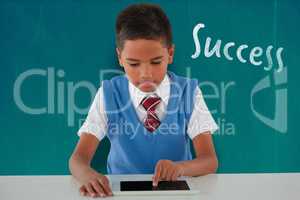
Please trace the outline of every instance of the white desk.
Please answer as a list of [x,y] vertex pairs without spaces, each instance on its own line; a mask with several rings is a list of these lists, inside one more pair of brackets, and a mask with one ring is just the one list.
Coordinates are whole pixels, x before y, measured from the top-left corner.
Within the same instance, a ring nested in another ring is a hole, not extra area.
[[[128,199],[132,200],[139,199],[167,199],[171,200],[182,199],[212,200],[210,199],[219,200],[227,199],[230,200],[259,200],[282,200],[286,199],[293,200],[300,200],[300,173],[281,173],[279,174],[213,174],[195,178],[188,178],[186,179],[189,185],[192,189],[199,189],[199,195],[159,196],[123,196],[120,194],[105,199],[120,199],[124,200]],[[0,176],[0,200],[68,200],[91,199],[94,198],[83,197],[79,195],[78,189],[79,185],[71,176]],[[109,176],[113,185],[122,180],[151,180],[151,176],[147,175],[127,175],[115,176]]]

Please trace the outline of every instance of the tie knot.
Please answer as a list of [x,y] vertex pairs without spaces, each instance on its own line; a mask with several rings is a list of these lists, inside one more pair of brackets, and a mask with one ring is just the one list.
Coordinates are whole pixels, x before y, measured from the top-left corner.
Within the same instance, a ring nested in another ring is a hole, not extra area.
[[141,102],[142,106],[144,107],[146,111],[154,111],[157,105],[161,102],[161,98],[157,96],[148,96],[144,98]]

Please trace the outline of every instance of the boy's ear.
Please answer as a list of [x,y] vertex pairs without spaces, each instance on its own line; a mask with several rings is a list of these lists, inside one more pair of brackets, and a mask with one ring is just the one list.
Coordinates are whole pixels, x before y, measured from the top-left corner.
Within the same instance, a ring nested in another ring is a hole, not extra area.
[[173,62],[175,47],[175,46],[173,43],[172,46],[168,48],[168,52],[169,56],[168,60],[168,64],[172,64]]
[[117,46],[116,51],[118,58],[119,64],[122,68],[123,66],[121,59],[121,51]]

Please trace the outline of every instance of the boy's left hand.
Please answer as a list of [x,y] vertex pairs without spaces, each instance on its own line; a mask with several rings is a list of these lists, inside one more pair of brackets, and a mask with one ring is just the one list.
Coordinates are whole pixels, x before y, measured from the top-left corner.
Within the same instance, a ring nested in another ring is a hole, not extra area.
[[155,169],[155,173],[152,179],[153,183],[153,186],[157,186],[159,181],[161,180],[170,181],[176,181],[178,177],[179,177],[183,175],[183,167],[179,164],[181,163],[176,163],[170,160],[159,160],[156,165]]

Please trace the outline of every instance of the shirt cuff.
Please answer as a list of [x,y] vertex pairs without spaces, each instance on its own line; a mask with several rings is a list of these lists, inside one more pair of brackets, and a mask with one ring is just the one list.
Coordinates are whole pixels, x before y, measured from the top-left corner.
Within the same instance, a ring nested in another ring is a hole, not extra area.
[[210,132],[208,133],[212,134],[219,129],[219,128],[215,122],[213,121],[215,120],[210,120],[205,122],[194,123],[193,126],[189,127],[188,134],[191,139],[195,138],[197,136],[206,132]]
[[93,135],[100,141],[105,137],[105,134],[100,131],[100,127],[97,124],[84,122],[80,129],[78,130],[77,135],[80,137],[83,133],[87,133]]

